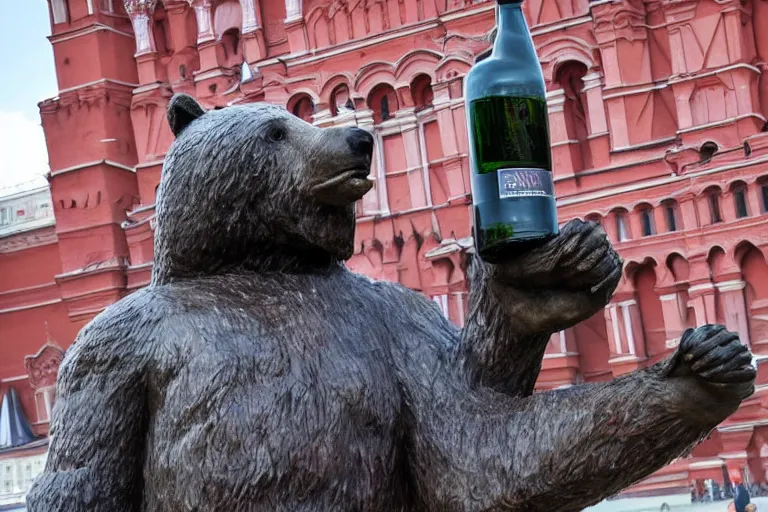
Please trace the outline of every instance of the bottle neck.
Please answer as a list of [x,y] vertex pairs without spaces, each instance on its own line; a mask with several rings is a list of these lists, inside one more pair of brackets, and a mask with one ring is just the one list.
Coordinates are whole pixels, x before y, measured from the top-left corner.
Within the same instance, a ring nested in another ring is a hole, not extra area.
[[520,56],[522,52],[526,52],[533,49],[533,45],[527,24],[519,2],[500,2],[497,6],[497,32],[492,54],[495,57],[503,57],[515,55]]

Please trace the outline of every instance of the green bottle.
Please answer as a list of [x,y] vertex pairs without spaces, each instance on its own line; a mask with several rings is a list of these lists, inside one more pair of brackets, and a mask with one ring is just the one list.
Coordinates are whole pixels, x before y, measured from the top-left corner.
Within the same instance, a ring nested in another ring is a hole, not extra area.
[[558,234],[558,226],[552,169],[545,87],[541,68],[519,0],[497,0],[497,34],[490,56],[473,66],[465,79],[465,97],[469,139],[475,245],[481,258],[490,263],[498,263],[548,240]]

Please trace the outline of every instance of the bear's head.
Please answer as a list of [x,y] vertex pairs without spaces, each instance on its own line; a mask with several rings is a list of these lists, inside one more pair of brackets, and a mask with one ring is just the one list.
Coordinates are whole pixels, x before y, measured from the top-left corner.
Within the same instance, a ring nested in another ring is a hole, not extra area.
[[241,270],[302,272],[331,267],[352,255],[355,224],[354,203],[372,188],[369,176],[374,138],[367,132],[356,127],[319,129],[292,115],[283,108],[266,104],[249,104],[206,111],[190,96],[179,94],[171,99],[167,110],[169,126],[176,137],[167,154],[158,191],[156,215],[154,283],[164,283],[175,279]]

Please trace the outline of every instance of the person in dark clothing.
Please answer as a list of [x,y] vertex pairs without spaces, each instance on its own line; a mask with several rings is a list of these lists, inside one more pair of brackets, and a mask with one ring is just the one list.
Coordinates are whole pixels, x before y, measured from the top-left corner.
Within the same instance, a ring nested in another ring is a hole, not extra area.
[[733,479],[734,487],[734,503],[736,512],[746,512],[746,508],[750,503],[750,497],[749,493],[744,485],[740,475],[736,475]]

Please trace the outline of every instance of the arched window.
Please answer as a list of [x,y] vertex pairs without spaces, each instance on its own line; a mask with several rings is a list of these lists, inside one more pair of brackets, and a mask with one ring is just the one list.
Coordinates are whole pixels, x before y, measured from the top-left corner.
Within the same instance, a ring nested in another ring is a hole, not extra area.
[[224,53],[224,58],[229,62],[233,61],[240,53],[240,35],[239,30],[233,28],[226,31],[221,38],[221,42]]
[[656,230],[653,215],[653,208],[649,205],[646,204],[639,206],[637,210],[640,216],[642,229],[642,236],[650,236],[656,234]]
[[747,189],[745,182],[735,182],[731,188],[736,216],[736,218],[744,218],[749,216],[749,212],[746,193]]
[[761,178],[757,183],[757,186],[760,187],[760,193],[762,205],[762,213],[768,213],[768,177],[765,178]]
[[586,98],[583,91],[584,87],[583,77],[587,74],[587,67],[580,62],[572,61],[561,65],[557,70],[555,80],[563,90],[564,98],[564,117],[566,121],[566,132],[569,140],[578,141],[579,156],[575,157],[581,161],[573,162],[574,170],[589,169],[592,165],[588,142],[588,118]]
[[410,87],[412,96],[417,112],[432,106],[433,98],[434,97],[431,85],[431,78],[425,74],[420,74],[412,82]]
[[722,214],[720,204],[721,191],[719,187],[710,187],[705,192],[709,209],[710,219],[710,224],[714,224],[722,222]]
[[312,123],[312,119],[314,114],[314,103],[308,94],[300,94],[288,102],[288,109],[291,113],[307,122]]
[[213,24],[214,33],[219,43],[217,50],[217,58],[220,66],[228,68],[239,67],[243,60],[241,45],[241,38],[240,29],[242,26],[242,15],[240,3],[236,0],[228,0],[218,4],[214,11]]
[[399,106],[396,94],[393,88],[387,84],[380,84],[373,89],[369,95],[367,103],[369,107],[373,112],[374,123],[378,124],[391,118],[398,109],[399,111]]
[[630,235],[628,223],[628,212],[624,209],[618,209],[614,211],[615,223],[617,238],[619,242],[625,241],[630,239]]
[[699,150],[700,156],[700,163],[708,163],[717,152],[719,148],[716,142],[711,141],[707,141],[702,144]]
[[662,202],[662,206],[664,213],[664,217],[666,224],[666,228],[667,232],[673,232],[678,230],[679,221],[678,220],[679,210],[676,201],[670,199]]
[[346,113],[354,111],[355,109],[354,103],[349,92],[347,85],[341,84],[335,88],[331,95],[331,110],[333,116],[342,115]]
[[600,214],[596,213],[592,213],[585,216],[585,220],[588,221],[594,222],[598,224],[602,225],[603,221],[603,220]]

